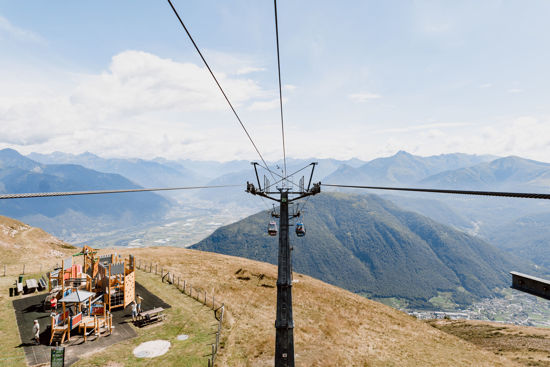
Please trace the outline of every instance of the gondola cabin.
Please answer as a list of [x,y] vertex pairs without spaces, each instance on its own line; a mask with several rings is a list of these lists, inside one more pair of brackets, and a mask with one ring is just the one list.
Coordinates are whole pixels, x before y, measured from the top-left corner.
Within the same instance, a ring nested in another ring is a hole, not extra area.
[[277,234],[277,225],[275,221],[270,221],[268,225],[268,234],[271,236],[276,236]]
[[295,230],[296,230],[296,234],[298,237],[302,237],[305,236],[306,233],[305,228],[302,222],[297,222]]

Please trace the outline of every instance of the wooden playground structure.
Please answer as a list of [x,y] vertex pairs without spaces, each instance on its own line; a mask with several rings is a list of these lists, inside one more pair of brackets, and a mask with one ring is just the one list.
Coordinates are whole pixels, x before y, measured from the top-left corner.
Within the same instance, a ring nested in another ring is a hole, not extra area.
[[[96,256],[97,251],[85,245],[81,252],[63,260],[61,266],[48,274],[48,287],[50,294],[46,297],[45,304],[51,303],[53,297],[61,304],[61,312],[52,312],[50,345],[55,341],[61,343],[70,340],[72,330],[76,329],[83,334],[84,341],[93,333],[97,338],[104,332],[112,333],[112,309],[123,308],[135,300],[135,259],[133,255],[129,255],[128,259],[123,259],[115,254]],[[73,257],[83,256],[83,265],[73,263]]]

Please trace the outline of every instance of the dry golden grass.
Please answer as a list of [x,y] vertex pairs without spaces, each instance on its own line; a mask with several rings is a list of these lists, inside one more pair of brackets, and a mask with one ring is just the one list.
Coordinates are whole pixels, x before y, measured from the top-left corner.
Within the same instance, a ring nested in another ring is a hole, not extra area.
[[[296,362],[298,366],[516,366],[513,361],[485,350],[454,336],[440,331],[399,311],[344,290],[303,275],[295,274],[293,290],[294,304]],[[123,249],[122,253],[134,253],[139,261],[158,263],[192,283],[193,287],[200,287],[225,303],[228,311],[227,321],[223,331],[223,348],[218,360],[220,366],[271,366],[273,362],[275,331],[274,327],[276,292],[276,266],[240,258],[179,248],[162,247],[141,249]]]
[[[295,349],[297,366],[513,366],[517,364],[510,359],[479,347],[460,338],[442,331],[389,307],[306,276],[294,274],[294,291]],[[191,283],[195,289],[200,288],[226,304],[226,319],[222,335],[222,346],[217,362],[217,366],[271,366],[273,362],[275,332],[274,327],[276,292],[276,266],[240,258],[180,248],[161,247],[157,248],[104,250],[100,253],[117,252],[123,254],[134,253],[138,262],[157,263]],[[64,257],[77,251],[39,229],[23,228],[21,223],[0,216],[0,239],[5,261],[14,266],[31,259],[47,268]],[[3,318],[0,324],[1,348],[10,338],[10,347],[17,338],[17,330],[6,287],[9,278],[2,278],[3,291],[0,300]],[[10,360],[0,361],[0,364],[14,365],[23,362],[21,349],[16,349]]]
[[494,353],[508,358],[526,366],[550,366],[550,329],[530,327],[525,327],[514,325],[481,321],[467,320],[432,320],[427,323],[437,328],[448,333],[459,337]]
[[19,265],[26,264],[25,272],[39,272],[41,264],[44,271],[49,268],[57,262],[60,263],[60,260],[75,253],[77,249],[73,246],[62,241],[38,228],[29,226],[21,222],[4,216],[0,216],[0,251],[1,255],[0,260],[1,267],[0,274],[3,274],[4,270],[3,265],[7,264],[7,274],[13,275],[20,273],[23,268]]
[[0,275],[4,275],[4,265],[7,266],[7,277],[0,277],[0,346],[2,353],[0,360],[0,366],[26,366],[25,359],[22,348],[15,348],[21,343],[11,299],[8,292],[9,287],[13,286],[17,275],[22,269],[22,264],[26,264],[25,274],[38,273],[41,264],[44,272],[65,257],[75,253],[76,249],[45,232],[40,229],[31,227],[14,219],[0,216]]

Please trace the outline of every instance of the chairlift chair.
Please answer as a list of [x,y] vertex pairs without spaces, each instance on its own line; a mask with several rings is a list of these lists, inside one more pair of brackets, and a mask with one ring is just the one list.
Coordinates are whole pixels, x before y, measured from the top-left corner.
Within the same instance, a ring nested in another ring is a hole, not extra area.
[[277,225],[275,221],[270,221],[268,227],[268,234],[271,236],[276,236],[277,234]]

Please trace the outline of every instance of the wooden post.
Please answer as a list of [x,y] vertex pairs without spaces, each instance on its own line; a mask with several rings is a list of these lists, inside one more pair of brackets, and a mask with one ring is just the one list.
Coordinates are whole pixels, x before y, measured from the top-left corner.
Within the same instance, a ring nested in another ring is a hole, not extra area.
[[5,263],[4,265],[4,278],[6,275],[6,267],[7,267]]
[[25,273],[25,264],[23,264],[23,268],[22,275],[26,274]]
[[185,295],[186,287],[186,281],[184,278],[183,287],[183,292]]
[[190,291],[189,296],[192,297],[192,286],[190,283]]
[[214,359],[215,351],[215,345],[213,344],[211,345],[212,351],[212,359]]
[[178,276],[178,283],[177,286],[179,290],[180,284],[180,276]]
[[207,293],[205,290],[204,301],[204,305],[208,304],[207,303]]
[[158,264],[155,264],[155,276],[157,274]]
[[212,300],[212,310],[216,309],[215,308],[215,297],[213,293]]

